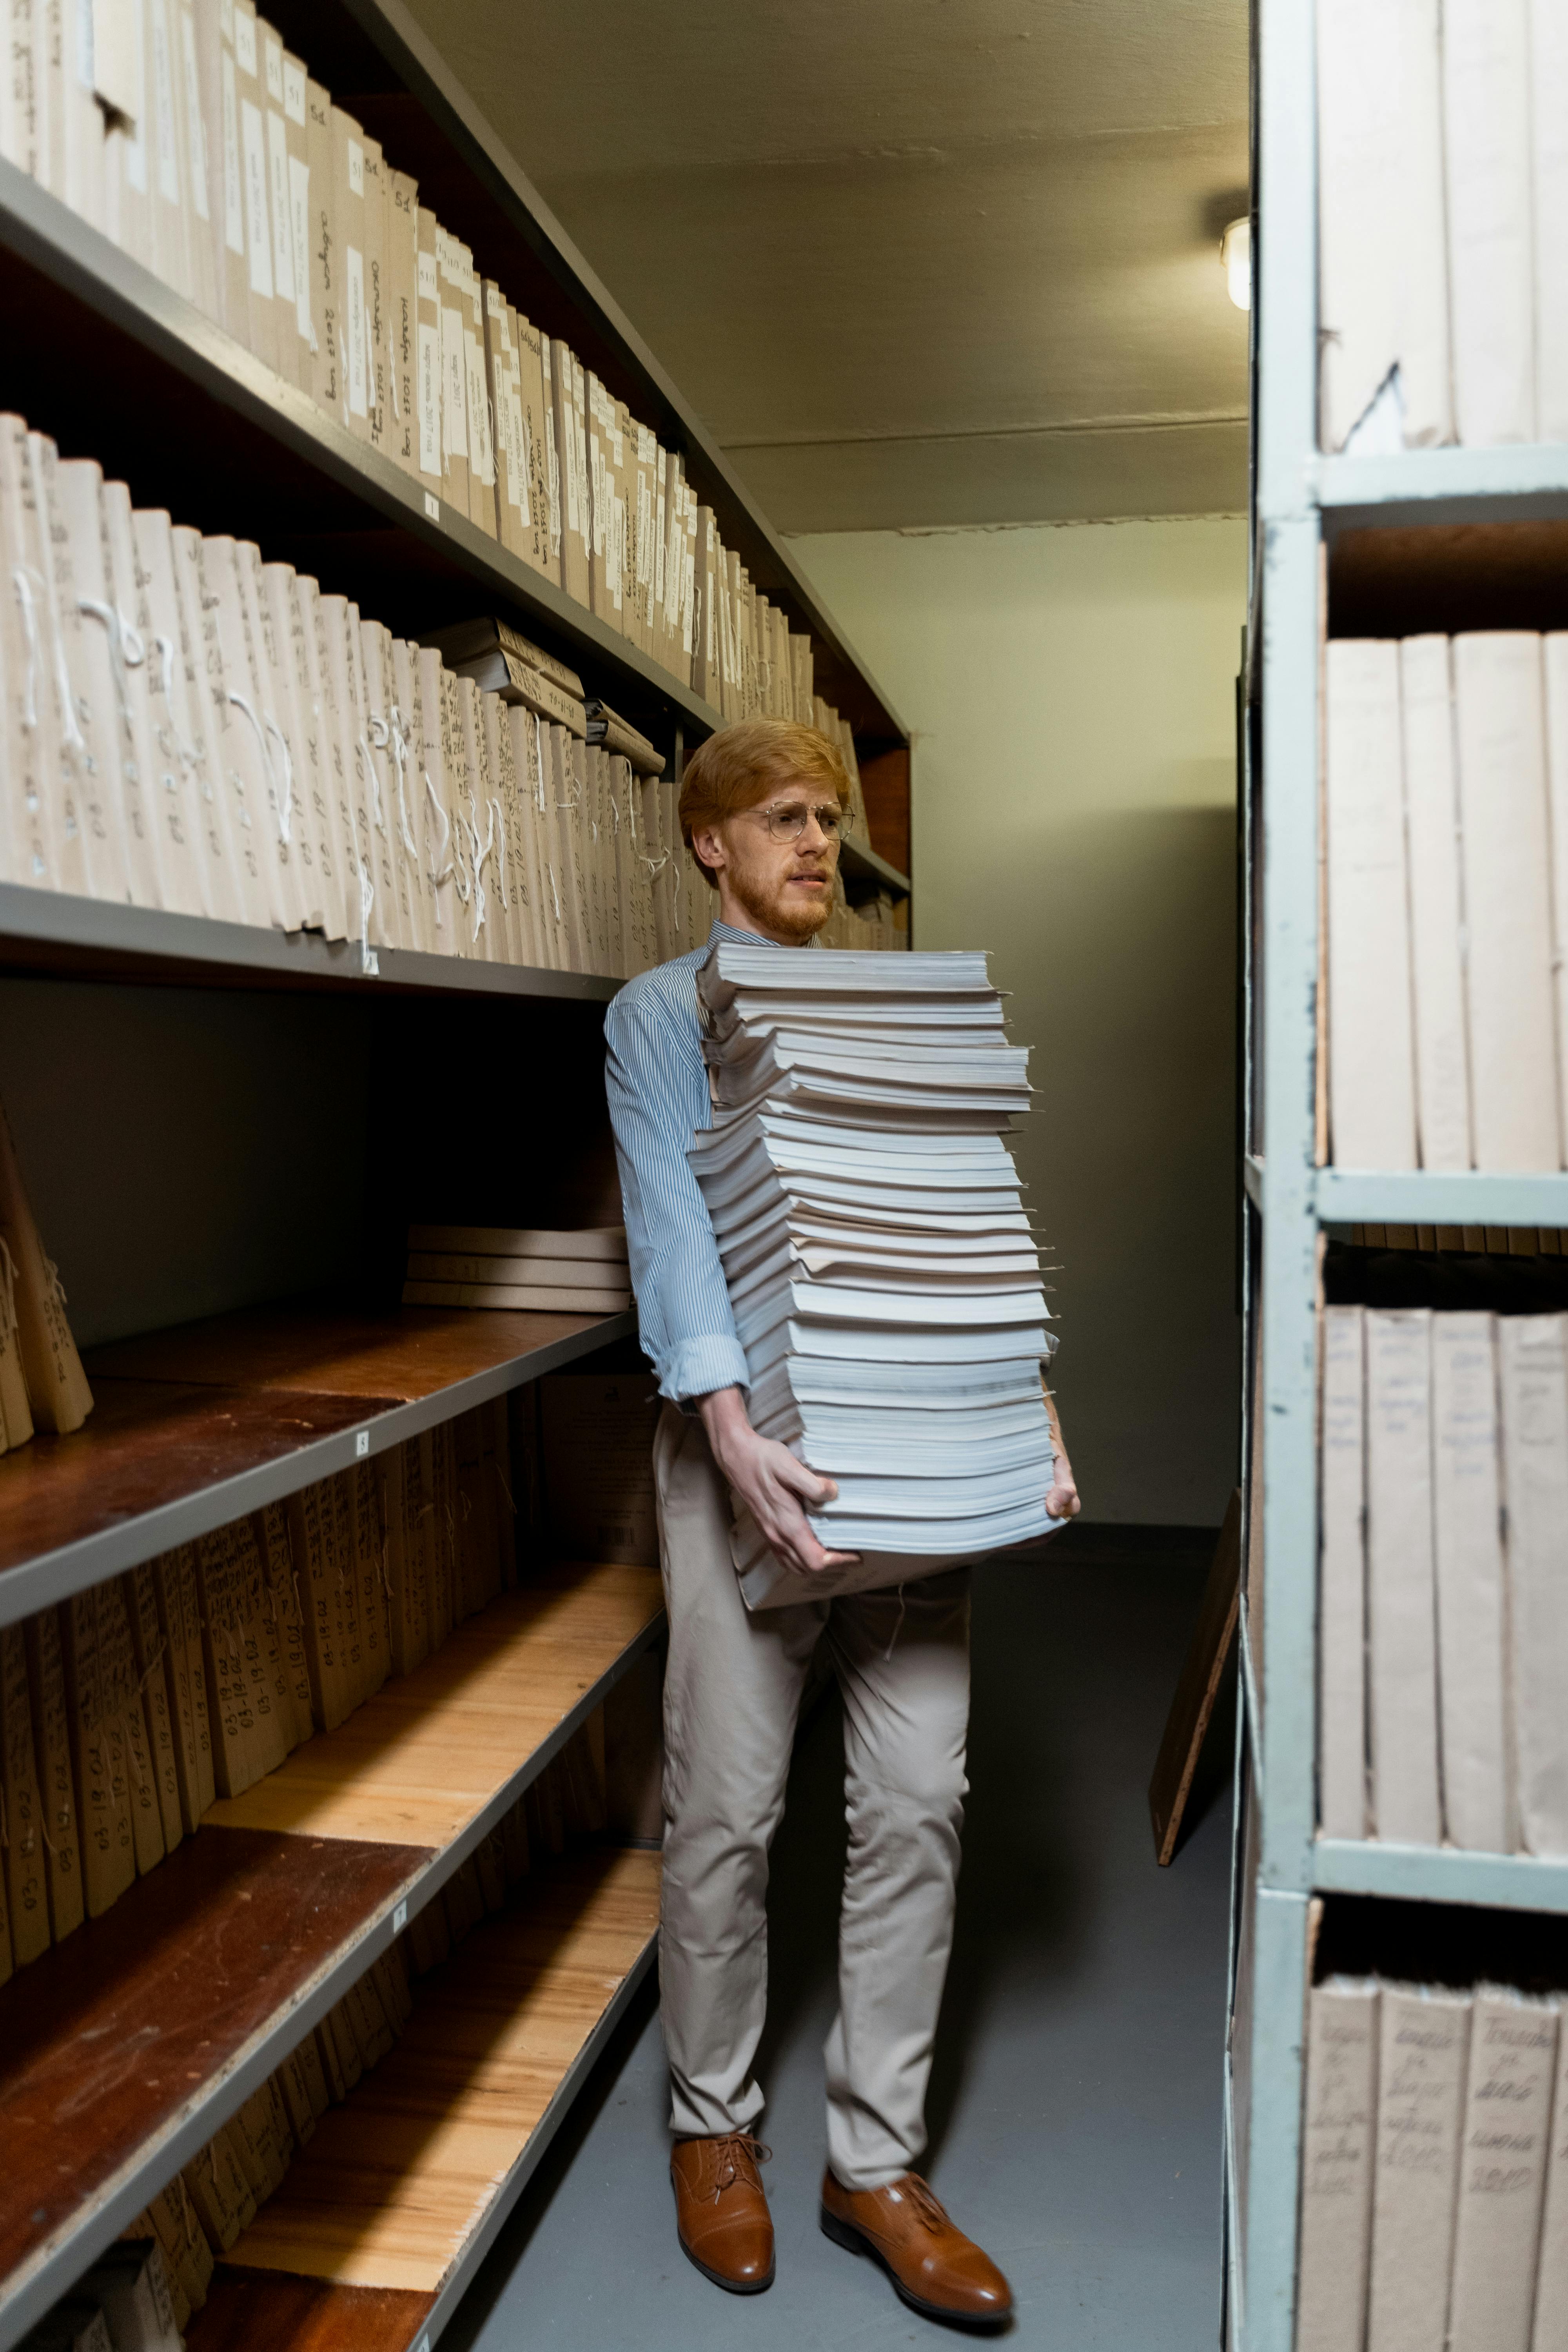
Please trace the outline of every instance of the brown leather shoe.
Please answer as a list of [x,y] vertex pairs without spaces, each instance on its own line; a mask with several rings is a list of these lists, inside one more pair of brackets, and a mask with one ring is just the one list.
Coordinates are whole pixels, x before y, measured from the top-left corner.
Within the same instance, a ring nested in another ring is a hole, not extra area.
[[922,2315],[984,2326],[998,2325],[1010,2317],[1014,2303],[1006,2279],[983,2252],[956,2228],[925,2181],[910,2172],[884,2188],[864,2191],[846,2190],[828,2168],[824,2175],[820,2219],[824,2233],[851,2251],[870,2253],[882,2263],[901,2299]]
[[690,2262],[714,2284],[735,2294],[758,2294],[772,2284],[775,2274],[773,2223],[757,2167],[771,2154],[755,2137],[745,2133],[677,2140],[671,2152],[670,2171],[676,2195],[679,2239]]

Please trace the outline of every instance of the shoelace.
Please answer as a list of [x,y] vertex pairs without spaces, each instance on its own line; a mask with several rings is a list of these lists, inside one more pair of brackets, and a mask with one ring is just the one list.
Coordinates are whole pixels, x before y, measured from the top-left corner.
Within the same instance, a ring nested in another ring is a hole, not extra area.
[[715,2204],[727,2188],[741,2182],[761,2189],[756,2167],[771,2159],[772,2150],[749,2132],[718,2137],[713,2143],[714,2185],[710,2195]]
[[951,2223],[944,2209],[921,2177],[910,2173],[898,2185],[923,2225],[932,2231],[950,2227]]

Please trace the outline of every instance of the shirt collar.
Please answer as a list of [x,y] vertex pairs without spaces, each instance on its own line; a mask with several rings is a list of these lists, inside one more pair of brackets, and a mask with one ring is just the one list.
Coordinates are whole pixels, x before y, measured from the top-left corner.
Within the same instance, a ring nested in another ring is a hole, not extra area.
[[[745,944],[774,945],[778,943],[763,939],[761,934],[733,927],[715,919],[711,926],[708,945],[711,947],[717,941],[731,941]],[[814,935],[805,945],[815,950],[820,946],[819,936]]]

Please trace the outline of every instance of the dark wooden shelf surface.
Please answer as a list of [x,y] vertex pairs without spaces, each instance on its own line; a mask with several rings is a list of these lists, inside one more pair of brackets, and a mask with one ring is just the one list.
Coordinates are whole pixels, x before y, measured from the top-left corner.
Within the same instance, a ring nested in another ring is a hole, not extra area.
[[[0,2170],[0,2346],[13,2345],[183,2163],[186,2163],[479,1844],[657,1633],[663,1601],[657,1572],[627,1567],[570,1563],[540,1573],[465,1622],[416,1675],[391,1680],[332,1734],[318,1734],[241,1800],[219,1803],[196,1832],[109,1908],[0,1988],[0,2131],[15,2159]],[[425,1784],[438,1777],[423,1759],[457,1758],[435,1804]],[[246,1818],[272,1804],[283,1826]],[[418,1811],[419,1834],[388,1834]]]
[[221,2263],[215,2272],[205,2308],[194,2317],[187,2331],[188,2352],[252,2352],[252,2347],[265,2347],[265,2352],[407,2352],[416,2342],[437,2299],[432,2294],[393,2289],[345,2286],[309,2278],[237,2270]]
[[190,2325],[190,2352],[410,2352],[446,2320],[531,2174],[579,2084],[649,1965],[658,1913],[658,1856],[596,1843],[531,1870],[502,1913],[484,1920],[442,1966],[416,1984],[414,2013],[396,2046],[323,2121],[277,2190],[231,2251],[209,2306]]
[[96,1408],[82,1429],[64,1438],[42,1434],[0,1457],[0,1624],[10,1622],[352,1464],[363,1437],[371,1454],[634,1330],[635,1317],[400,1307],[372,1315],[302,1300],[251,1308],[86,1351]]

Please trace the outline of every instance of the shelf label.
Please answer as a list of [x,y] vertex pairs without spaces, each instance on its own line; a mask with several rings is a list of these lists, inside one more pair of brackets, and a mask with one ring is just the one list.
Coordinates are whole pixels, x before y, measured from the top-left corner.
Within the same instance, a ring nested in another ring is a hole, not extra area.
[[407,1902],[405,1898],[395,1906],[392,1917],[392,1931],[395,1936],[405,1929],[407,1922]]
[[429,519],[438,522],[440,519],[440,509],[438,497],[426,490],[424,494],[425,511]]
[[370,1433],[367,1428],[355,1433],[355,1450],[356,1459],[367,1456],[370,1451]]

